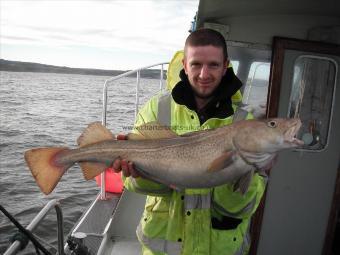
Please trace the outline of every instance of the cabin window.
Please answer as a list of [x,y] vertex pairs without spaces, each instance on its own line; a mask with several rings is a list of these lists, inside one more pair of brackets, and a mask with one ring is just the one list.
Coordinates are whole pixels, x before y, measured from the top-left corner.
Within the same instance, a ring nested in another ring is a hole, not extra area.
[[246,84],[243,93],[243,102],[246,106],[247,110],[251,111],[255,118],[264,118],[266,113],[266,105],[268,89],[270,68],[270,63],[266,62],[253,62],[251,66]]
[[231,62],[233,69],[233,70],[236,75],[238,70],[239,65],[239,61],[236,61],[232,60],[229,62]]
[[302,55],[295,60],[293,74],[288,114],[288,117],[293,118],[299,117],[303,123],[299,133],[298,138],[303,140],[305,143],[303,150],[319,151],[326,148],[328,141],[331,117],[334,98],[334,92],[338,67],[336,62],[331,58],[307,55]]

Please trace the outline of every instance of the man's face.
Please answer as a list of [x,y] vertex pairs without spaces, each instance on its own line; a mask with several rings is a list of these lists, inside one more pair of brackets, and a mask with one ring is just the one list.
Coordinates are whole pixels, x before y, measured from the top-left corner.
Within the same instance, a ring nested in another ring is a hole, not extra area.
[[196,96],[203,99],[207,99],[212,96],[213,92],[218,86],[222,78],[225,73],[228,62],[224,59],[223,50],[222,48],[217,47],[209,45],[210,46],[188,46],[186,49],[185,56],[183,60],[183,64],[185,72],[194,91]]

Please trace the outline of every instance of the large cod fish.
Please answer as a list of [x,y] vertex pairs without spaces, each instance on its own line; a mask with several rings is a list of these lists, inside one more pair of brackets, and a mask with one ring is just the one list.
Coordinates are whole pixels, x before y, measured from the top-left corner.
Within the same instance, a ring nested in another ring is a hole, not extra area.
[[110,131],[98,122],[90,124],[84,132],[78,139],[79,148],[73,149],[62,147],[38,148],[25,151],[25,159],[38,185],[43,193],[48,194],[53,190],[66,170],[76,163],[79,163],[86,180],[94,178],[112,164],[115,159],[120,158],[133,162],[135,167],[143,177],[177,188],[205,188],[212,187],[227,183],[238,183],[243,184],[239,188],[242,193],[246,191],[251,179],[252,174],[268,164],[278,151],[299,146],[304,142],[295,137],[301,125],[300,119],[267,119],[265,120],[246,120],[237,122],[230,125],[214,129],[194,132],[180,136],[156,123],[149,123],[139,128],[140,134],[131,134],[128,140],[116,140]]

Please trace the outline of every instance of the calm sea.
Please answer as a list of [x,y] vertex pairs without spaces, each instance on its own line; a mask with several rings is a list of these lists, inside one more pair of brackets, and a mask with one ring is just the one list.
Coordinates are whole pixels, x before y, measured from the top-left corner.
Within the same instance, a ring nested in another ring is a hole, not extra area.
[[[0,72],[0,204],[8,210],[22,225],[26,226],[50,199],[59,199],[62,207],[64,219],[64,234],[68,234],[74,224],[98,193],[99,189],[94,181],[85,181],[80,170],[77,166],[72,167],[64,176],[53,192],[47,196],[40,191],[25,163],[23,155],[25,150],[35,147],[50,146],[65,146],[72,147],[76,146],[76,140],[88,123],[101,120],[102,112],[102,92],[104,81],[110,77],[66,74]],[[107,120],[108,126],[114,133],[125,132],[126,128],[132,125],[134,120],[135,84],[135,78],[125,78],[109,86],[108,116]],[[35,233],[44,240],[56,246],[56,211],[52,210]],[[14,234],[16,230],[12,223],[0,212],[0,255],[4,252],[9,244],[9,238]],[[157,80],[147,79],[141,79],[141,104],[157,91],[159,85]],[[34,247],[30,244],[21,254],[35,254]]]

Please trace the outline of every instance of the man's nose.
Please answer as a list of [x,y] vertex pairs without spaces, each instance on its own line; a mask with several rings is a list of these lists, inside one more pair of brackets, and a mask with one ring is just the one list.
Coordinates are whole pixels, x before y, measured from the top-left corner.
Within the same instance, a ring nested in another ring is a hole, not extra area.
[[203,65],[200,71],[200,73],[199,78],[204,79],[208,77],[209,77],[209,70],[207,65]]

